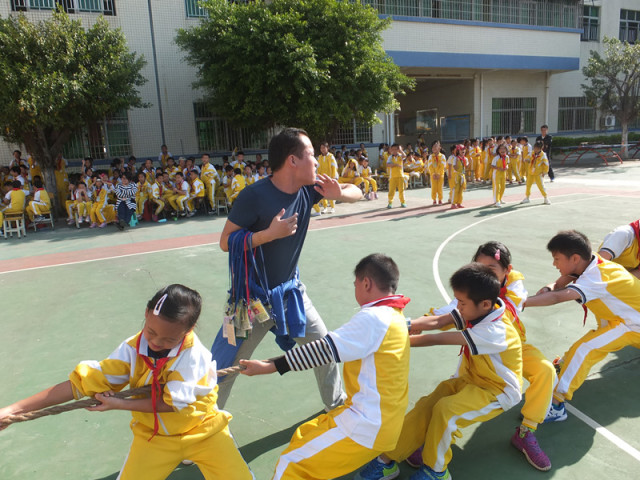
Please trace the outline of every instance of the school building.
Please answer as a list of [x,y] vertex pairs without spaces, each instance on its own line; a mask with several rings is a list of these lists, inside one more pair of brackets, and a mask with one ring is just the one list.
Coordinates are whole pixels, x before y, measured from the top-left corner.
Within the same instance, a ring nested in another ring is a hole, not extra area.
[[[602,115],[587,105],[580,86],[584,81],[581,72],[592,50],[600,51],[604,35],[632,42],[638,40],[640,27],[640,0],[577,1],[573,0],[361,0],[392,20],[392,25],[383,35],[385,48],[404,73],[416,79],[416,90],[400,98],[400,109],[392,114],[379,114],[380,123],[369,127],[355,124],[344,126],[336,144],[414,142],[421,136],[427,141],[436,138],[451,142],[467,137],[507,134],[535,134],[543,123],[548,123],[551,133],[572,134],[616,129],[615,119]],[[67,159],[91,156],[97,159],[133,155],[139,157],[156,156],[164,142],[175,156],[228,151],[236,145],[250,152],[265,149],[271,133],[232,128],[202,102],[202,93],[192,88],[196,71],[183,61],[183,54],[173,42],[177,29],[196,25],[206,14],[196,0],[0,0],[0,16],[22,13],[35,22],[46,17],[59,5],[88,26],[103,14],[113,27],[122,29],[132,50],[144,55],[147,62],[143,72],[148,81],[141,89],[143,100],[151,104],[151,108],[129,110],[89,126],[74,136],[64,150]],[[0,164],[7,164],[16,145],[0,143]]]

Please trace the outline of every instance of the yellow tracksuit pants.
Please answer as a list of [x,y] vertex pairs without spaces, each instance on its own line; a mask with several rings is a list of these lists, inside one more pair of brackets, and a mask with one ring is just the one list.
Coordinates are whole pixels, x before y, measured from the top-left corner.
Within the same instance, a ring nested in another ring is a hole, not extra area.
[[521,410],[523,417],[522,424],[535,430],[538,424],[542,423],[549,409],[551,403],[553,392],[558,380],[553,364],[546,358],[542,352],[532,345],[523,342],[522,348],[523,360],[523,376],[530,384],[526,391],[524,404]]
[[544,184],[543,180],[542,175],[530,174],[526,178],[526,191],[525,196],[528,197],[530,196],[533,183],[535,183],[545,199],[547,197],[547,193]]
[[574,393],[584,382],[591,368],[598,362],[604,359],[608,353],[620,350],[630,345],[640,349],[640,333],[631,330],[623,323],[610,322],[603,327],[590,331],[572,345],[565,354],[562,369],[560,373],[558,383],[553,395],[554,399],[559,402],[572,399]]
[[441,202],[443,198],[443,194],[444,178],[442,174],[436,181],[432,174],[431,181],[431,197],[434,202],[438,199]]
[[412,454],[419,447],[423,446],[423,463],[438,472],[444,471],[451,460],[452,454],[451,446],[455,441],[455,437],[461,437],[460,429],[477,422],[483,422],[491,419],[504,412],[493,393],[470,382],[467,377],[449,379],[441,382],[431,394],[420,399],[412,410],[405,416],[401,434],[395,449],[385,454],[395,461],[402,461]]
[[136,199],[136,215],[142,215],[144,211],[144,206],[147,200],[148,200],[148,196],[145,194],[139,194]]
[[104,209],[107,207],[101,204],[95,203],[91,206],[90,217],[92,223],[102,223],[106,222],[106,218],[104,214]]
[[160,214],[163,210],[165,206],[165,202],[159,198],[151,197],[150,200],[156,207],[156,209],[154,213],[156,216]]
[[253,477],[246,463],[237,449],[227,426],[219,432],[211,434],[209,426],[205,423],[182,435],[157,435],[149,440],[153,432],[145,426],[138,424],[132,426],[134,437],[128,456],[117,480],[137,480],[141,479],[152,480],[166,479],[182,460],[191,460],[197,465],[206,480],[227,480],[231,479],[244,480],[249,480]]
[[336,427],[333,414],[324,414],[300,426],[294,434],[289,445],[280,456],[274,473],[273,480],[316,480],[341,477],[355,470],[378,456],[381,452],[375,451],[358,444],[352,440]]
[[185,202],[188,198],[187,195],[173,195],[169,200],[171,207],[176,211],[180,212],[185,210],[186,206],[185,207]]
[[399,198],[401,203],[405,203],[405,199],[404,195],[405,185],[403,177],[389,177],[388,197],[388,201],[390,205],[393,201],[395,195],[396,189],[399,194]]
[[33,222],[35,215],[41,215],[50,213],[50,210],[47,204],[43,202],[30,201],[27,207],[26,206],[26,211],[30,221]]
[[493,180],[492,184],[494,201],[496,203],[501,202],[506,188],[506,171],[498,170],[493,170]]

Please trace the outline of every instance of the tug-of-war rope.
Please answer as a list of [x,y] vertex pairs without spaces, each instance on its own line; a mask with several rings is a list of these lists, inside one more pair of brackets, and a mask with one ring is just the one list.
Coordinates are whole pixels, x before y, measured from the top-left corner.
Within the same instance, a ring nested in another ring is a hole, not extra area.
[[[0,426],[4,427],[16,423],[23,422],[37,419],[45,416],[54,415],[74,410],[95,406],[101,403],[94,398],[89,398],[81,400],[54,406],[21,414],[13,415],[6,417],[0,421]],[[151,384],[141,387],[114,393],[113,397],[123,399],[143,395],[148,396],[151,391]],[[247,367],[238,365],[216,371],[218,377],[238,373]]]

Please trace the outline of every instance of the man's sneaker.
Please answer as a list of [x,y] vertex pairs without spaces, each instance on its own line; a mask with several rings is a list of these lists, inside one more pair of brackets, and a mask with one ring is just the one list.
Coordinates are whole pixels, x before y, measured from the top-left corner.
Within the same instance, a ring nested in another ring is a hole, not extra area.
[[387,205],[387,209],[391,209],[392,208],[392,204],[390,203]]
[[551,463],[547,455],[543,452],[538,443],[534,433],[529,429],[523,426],[516,427],[516,431],[512,437],[511,442],[513,446],[524,454],[528,462],[535,468],[542,471],[548,471],[551,467]]
[[444,472],[436,472],[432,469],[426,465],[422,465],[418,471],[413,474],[410,478],[410,480],[453,480],[447,468]]
[[421,447],[414,452],[405,460],[407,464],[414,468],[419,468],[423,465],[423,461],[422,456],[423,447]]
[[563,421],[567,419],[567,415],[565,407],[564,402],[557,407],[552,403],[548,413],[544,421],[544,423],[558,422]]
[[546,205],[550,205],[551,203],[549,199],[547,198],[549,197],[545,197],[544,200],[543,204],[544,203]]
[[526,197],[519,203],[524,204],[530,203],[530,201],[529,197]]
[[392,461],[388,466],[375,458],[361,469],[354,478],[354,480],[389,480],[398,477],[400,473],[397,463]]

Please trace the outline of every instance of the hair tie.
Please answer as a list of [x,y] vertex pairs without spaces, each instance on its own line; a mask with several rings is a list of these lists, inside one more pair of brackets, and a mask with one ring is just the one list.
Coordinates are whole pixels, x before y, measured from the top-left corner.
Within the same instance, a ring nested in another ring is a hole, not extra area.
[[155,306],[153,312],[156,315],[160,315],[160,312],[163,305],[168,295],[166,292],[158,301]]
[[494,257],[496,261],[500,261],[501,257],[501,253],[499,249],[497,249],[494,255]]

